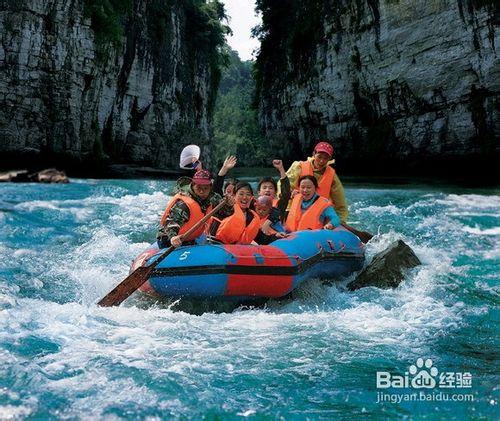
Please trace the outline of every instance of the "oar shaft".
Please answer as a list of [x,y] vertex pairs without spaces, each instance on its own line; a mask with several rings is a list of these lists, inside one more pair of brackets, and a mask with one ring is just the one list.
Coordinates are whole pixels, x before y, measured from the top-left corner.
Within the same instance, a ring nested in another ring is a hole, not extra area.
[[182,239],[186,238],[194,232],[202,225],[206,222],[220,209],[225,205],[226,201],[226,199],[222,200],[217,206],[208,213],[199,221],[185,233],[181,236]]

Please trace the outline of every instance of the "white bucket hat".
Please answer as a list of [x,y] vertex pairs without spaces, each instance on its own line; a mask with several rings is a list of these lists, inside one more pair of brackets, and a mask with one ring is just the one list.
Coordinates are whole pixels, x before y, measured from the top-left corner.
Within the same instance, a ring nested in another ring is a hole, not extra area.
[[192,169],[195,162],[198,161],[201,153],[199,146],[195,145],[187,145],[182,151],[180,157],[180,168],[185,169]]

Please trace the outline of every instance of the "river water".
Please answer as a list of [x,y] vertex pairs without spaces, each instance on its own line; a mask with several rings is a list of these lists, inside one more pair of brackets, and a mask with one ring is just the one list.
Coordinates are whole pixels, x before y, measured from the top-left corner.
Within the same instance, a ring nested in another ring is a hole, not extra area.
[[[390,185],[365,187],[346,184],[353,226],[379,234],[367,246],[368,259],[400,237],[414,249],[424,265],[411,271],[401,286],[393,291],[369,288],[347,293],[341,283],[330,286],[314,280],[304,286],[292,301],[268,303],[265,307],[195,314],[176,310],[175,306],[135,296],[117,308],[100,308],[94,303],[127,275],[130,261],[154,239],[156,224],[170,196],[171,181],[79,179],[67,185],[0,184],[0,419],[113,418],[225,418],[240,417],[333,418],[368,414],[376,418],[426,416],[447,418],[498,417],[498,327],[500,198],[494,189],[465,190],[448,186]],[[417,374],[436,380],[434,387],[377,388],[377,372],[409,378],[418,361]]]

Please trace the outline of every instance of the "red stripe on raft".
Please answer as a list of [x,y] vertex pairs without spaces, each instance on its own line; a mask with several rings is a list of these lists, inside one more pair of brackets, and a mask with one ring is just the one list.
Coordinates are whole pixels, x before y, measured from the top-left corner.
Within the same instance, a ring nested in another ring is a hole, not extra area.
[[259,275],[229,275],[225,295],[228,296],[255,296],[276,297],[280,297],[288,293],[292,286],[292,276]]
[[280,249],[273,246],[260,246],[226,245],[225,247],[237,260],[227,264],[232,265],[238,265],[262,267],[262,275],[254,275],[234,274],[228,275],[225,296],[255,296],[278,297],[285,295],[291,290],[294,277],[290,275],[286,276],[266,275],[266,267],[277,266],[294,266],[289,257]]

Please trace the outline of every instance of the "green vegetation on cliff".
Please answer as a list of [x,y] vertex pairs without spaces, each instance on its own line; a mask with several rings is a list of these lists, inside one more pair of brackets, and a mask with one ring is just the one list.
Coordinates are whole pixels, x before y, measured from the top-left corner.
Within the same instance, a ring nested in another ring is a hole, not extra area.
[[256,10],[262,14],[262,24],[253,30],[253,35],[257,37],[261,43],[260,50],[255,67],[256,91],[256,97],[259,97],[260,91],[268,88],[265,75],[280,75],[279,82],[286,85],[288,79],[307,77],[311,68],[311,57],[315,46],[324,36],[323,22],[326,10],[330,8],[326,0],[316,0],[305,2],[301,0],[283,0],[279,2],[271,0],[256,0]]
[[[148,29],[153,59],[162,69],[161,78],[167,81],[171,78],[171,72],[175,72],[185,81],[195,81],[193,72],[205,63],[210,71],[210,90],[209,113],[213,112],[217,90],[220,80],[222,68],[227,65],[228,59],[225,47],[225,36],[230,32],[230,28],[224,23],[227,19],[224,6],[219,0],[150,0],[147,7],[148,15]],[[172,43],[176,42],[174,30],[172,26],[172,14],[178,15],[182,22],[181,26],[184,58],[182,67],[172,66]],[[195,97],[195,108],[201,107]],[[185,106],[193,107],[192,100],[188,102]],[[185,100],[178,98],[181,103]]]
[[228,64],[229,58],[225,46],[225,36],[231,32],[229,26],[222,23],[227,20],[223,4],[217,0],[211,0],[207,2],[206,0],[181,0],[180,3],[186,8],[188,44],[192,50],[196,50],[206,58],[209,64],[212,76],[211,81],[211,89],[213,94],[209,103],[209,112],[212,113],[215,105],[216,95],[221,77],[221,69]]
[[214,117],[215,156],[217,161],[221,161],[226,156],[230,154],[236,154],[241,166],[269,165],[269,148],[259,129],[257,114],[257,110],[252,107],[252,101],[254,90],[254,81],[252,77],[253,62],[249,61],[241,61],[236,52],[230,51],[230,64],[223,72],[215,108]]
[[91,19],[91,27],[94,33],[98,54],[101,59],[104,58],[105,50],[106,46],[111,45],[115,47],[121,47],[124,35],[124,22],[132,10],[132,0],[84,0],[84,16]]
[[[164,162],[169,160],[169,146],[187,142],[191,139],[201,144],[209,142],[207,122],[212,118],[222,68],[228,64],[228,55],[224,37],[230,32],[223,3],[218,0],[83,0],[85,17],[90,20],[95,46],[97,65],[106,67],[106,72],[116,70],[119,62],[120,68],[116,77],[117,103],[121,104],[129,88],[129,78],[135,64],[140,63],[139,68],[151,68],[153,75],[151,91],[154,102],[141,109],[137,97],[130,112],[130,129],[134,136],[143,136],[145,114],[151,109],[155,114],[156,127],[150,126],[147,134],[155,148],[164,147],[165,156],[154,155],[152,161]],[[116,134],[115,114],[111,114],[101,126],[97,123],[92,127],[96,137],[93,154],[98,160],[105,156],[116,161],[129,158],[125,146],[133,144],[133,140],[117,139]],[[163,124],[175,108],[180,112],[176,121]],[[92,77],[88,76],[88,87],[92,82]],[[164,92],[172,92],[173,99]]]
[[[258,38],[261,44],[255,67],[256,91],[256,101],[260,96],[260,92],[267,92],[272,88],[282,88],[290,82],[302,82],[314,77],[317,47],[328,37],[334,39],[334,47],[337,54],[341,47],[346,23],[342,21],[341,15],[349,15],[349,20],[347,24],[353,31],[361,32],[372,27],[375,31],[375,47],[379,49],[379,29],[380,19],[379,0],[357,0],[350,2],[345,2],[326,0],[283,0],[278,2],[271,0],[256,0],[256,10],[262,14],[262,23],[254,29],[253,35]],[[369,23],[363,22],[363,17],[368,9],[372,18]],[[354,56],[353,60],[358,61],[359,57]]]
[[[146,7],[148,18],[148,30],[154,52],[159,54],[161,46],[173,42],[172,17],[172,11],[183,16],[186,49],[191,57],[191,65],[195,65],[196,57],[206,60],[209,64],[212,75],[212,89],[216,91],[220,78],[220,68],[228,61],[224,51],[225,35],[230,32],[229,27],[223,23],[227,19],[225,13],[224,6],[219,0],[147,0]],[[98,55],[100,59],[106,59],[106,49],[110,46],[116,48],[122,47],[128,31],[129,19],[133,18],[132,11],[138,9],[139,0],[84,0],[84,16],[91,19],[91,27],[94,33]],[[214,105],[212,100],[210,107]]]

